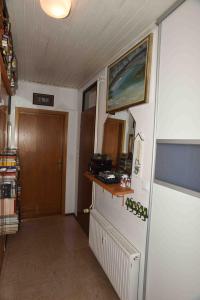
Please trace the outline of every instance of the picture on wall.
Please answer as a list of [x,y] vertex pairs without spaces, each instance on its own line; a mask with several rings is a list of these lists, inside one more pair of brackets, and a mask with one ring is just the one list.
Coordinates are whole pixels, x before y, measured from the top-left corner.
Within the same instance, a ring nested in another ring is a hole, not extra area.
[[54,106],[54,95],[45,94],[37,93],[33,93],[33,104],[35,105],[50,106]]
[[149,81],[150,77],[151,59],[152,45],[153,35],[151,34],[144,39],[121,57],[115,62],[108,67],[107,98],[107,112],[114,112],[123,110],[131,106],[137,105],[143,103],[148,102]]

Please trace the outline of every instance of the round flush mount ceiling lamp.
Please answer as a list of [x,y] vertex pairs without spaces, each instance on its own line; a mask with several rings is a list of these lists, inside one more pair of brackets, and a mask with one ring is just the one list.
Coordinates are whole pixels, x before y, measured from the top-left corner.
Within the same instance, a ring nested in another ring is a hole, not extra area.
[[71,8],[71,1],[69,0],[40,0],[40,3],[41,7],[46,14],[54,18],[56,18],[60,19],[64,18],[68,16]]

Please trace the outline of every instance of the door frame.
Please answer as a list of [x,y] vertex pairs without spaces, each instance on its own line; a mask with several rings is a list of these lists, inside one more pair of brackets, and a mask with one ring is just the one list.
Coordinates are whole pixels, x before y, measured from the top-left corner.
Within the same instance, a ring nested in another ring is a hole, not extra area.
[[8,107],[5,105],[1,105],[0,107],[0,111],[5,114],[6,120],[5,124],[4,124],[5,126],[3,134],[4,134],[4,143],[3,148],[7,147],[8,145],[8,134],[7,130],[8,120]]
[[15,110],[15,144],[18,150],[18,141],[19,121],[19,117],[20,113],[27,113],[31,114],[32,113],[43,114],[47,114],[60,115],[64,116],[64,120],[63,137],[63,147],[62,151],[63,153],[62,174],[61,192],[62,196],[61,203],[61,214],[65,216],[66,204],[65,198],[66,194],[66,179],[67,173],[66,175],[67,165],[67,147],[68,127],[68,122],[69,116],[68,118],[69,113],[67,112],[52,110],[38,109],[32,108],[16,107]]

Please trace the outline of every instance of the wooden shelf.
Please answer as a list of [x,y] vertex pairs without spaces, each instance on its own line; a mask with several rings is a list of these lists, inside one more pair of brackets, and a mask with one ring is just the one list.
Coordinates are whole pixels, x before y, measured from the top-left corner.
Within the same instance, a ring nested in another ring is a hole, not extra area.
[[2,79],[6,90],[9,96],[13,95],[12,94],[11,88],[10,86],[10,82],[8,78],[7,73],[3,59],[1,53],[0,54],[0,67]]
[[126,195],[134,193],[134,190],[130,188],[124,188],[119,185],[121,184],[106,184],[102,182],[99,180],[89,172],[88,171],[84,173],[84,176],[91,181],[94,182],[100,186],[105,190],[109,192],[114,196],[120,197],[124,197]]

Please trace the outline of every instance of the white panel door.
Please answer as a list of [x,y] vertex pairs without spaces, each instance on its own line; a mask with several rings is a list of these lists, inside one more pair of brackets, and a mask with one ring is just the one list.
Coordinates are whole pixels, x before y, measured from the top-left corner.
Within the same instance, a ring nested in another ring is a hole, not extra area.
[[[200,300],[200,199],[154,183],[153,187],[152,204],[152,214],[150,228],[150,238],[148,258],[147,279],[147,300]],[[200,139],[200,24],[200,0],[187,0],[180,7],[163,21],[161,33],[161,44],[159,86],[158,104],[157,127],[156,137],[159,139]]]
[[152,219],[150,239],[149,260],[148,269],[148,300],[200,300],[200,242],[199,238],[200,226],[200,199],[168,188],[160,185],[154,184],[153,193],[153,204]]

